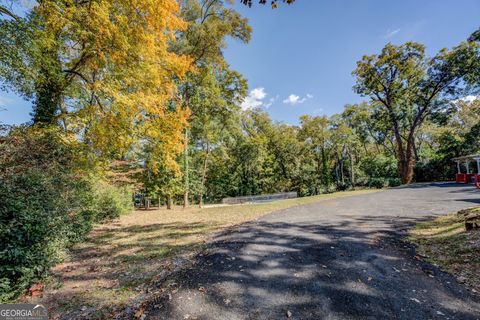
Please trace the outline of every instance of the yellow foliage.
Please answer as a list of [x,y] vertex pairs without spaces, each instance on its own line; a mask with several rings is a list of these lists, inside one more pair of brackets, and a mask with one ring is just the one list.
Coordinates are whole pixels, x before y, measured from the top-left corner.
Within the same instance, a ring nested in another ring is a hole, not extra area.
[[99,0],[95,1],[57,0],[40,1],[38,6],[34,9],[44,22],[45,28],[44,37],[38,39],[45,48],[53,46],[60,47],[60,55],[70,92],[75,99],[67,119],[71,128],[75,128],[98,152],[123,154],[137,141],[152,141],[160,150],[155,150],[167,164],[175,168],[175,156],[181,151],[183,132],[186,125],[189,112],[174,104],[176,92],[175,80],[183,77],[191,68],[192,62],[190,57],[174,53],[169,48],[179,31],[185,30],[188,24],[179,17],[180,7],[176,0]]

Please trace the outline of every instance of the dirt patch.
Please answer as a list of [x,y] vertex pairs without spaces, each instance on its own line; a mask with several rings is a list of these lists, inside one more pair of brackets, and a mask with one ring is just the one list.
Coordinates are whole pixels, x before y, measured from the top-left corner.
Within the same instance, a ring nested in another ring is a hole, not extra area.
[[429,221],[419,223],[410,231],[409,240],[417,245],[417,252],[428,261],[439,266],[444,270],[453,274],[459,282],[463,283],[470,287],[472,291],[478,294],[480,293],[480,279],[479,275],[480,265],[480,230],[465,231],[464,217],[455,214],[439,217]]

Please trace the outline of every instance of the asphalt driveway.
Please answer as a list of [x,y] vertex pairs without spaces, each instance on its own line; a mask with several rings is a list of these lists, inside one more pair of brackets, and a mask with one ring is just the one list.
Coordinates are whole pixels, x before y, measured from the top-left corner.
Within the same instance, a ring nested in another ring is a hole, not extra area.
[[400,241],[406,230],[413,221],[437,214],[443,214],[480,204],[480,191],[472,187],[445,183],[436,183],[388,190],[376,193],[329,200],[276,212],[218,235],[204,255],[200,256],[194,266],[177,274],[171,279],[169,289],[147,309],[147,319],[397,319],[480,319],[480,298],[461,285],[452,276],[414,258],[414,248]]

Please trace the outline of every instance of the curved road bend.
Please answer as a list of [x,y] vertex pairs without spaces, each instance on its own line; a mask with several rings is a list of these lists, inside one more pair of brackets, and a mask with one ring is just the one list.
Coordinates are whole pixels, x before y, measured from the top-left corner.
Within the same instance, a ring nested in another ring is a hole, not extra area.
[[480,319],[480,298],[471,293],[451,276],[430,265],[414,259],[413,249],[399,240],[413,221],[435,214],[443,214],[480,204],[480,192],[472,187],[447,183],[434,183],[386,190],[381,192],[323,201],[316,203],[275,212],[256,221],[239,226],[217,236],[205,255],[199,257],[193,268],[182,271],[172,277],[173,284],[168,291],[147,309],[147,319],[287,319],[441,319]]

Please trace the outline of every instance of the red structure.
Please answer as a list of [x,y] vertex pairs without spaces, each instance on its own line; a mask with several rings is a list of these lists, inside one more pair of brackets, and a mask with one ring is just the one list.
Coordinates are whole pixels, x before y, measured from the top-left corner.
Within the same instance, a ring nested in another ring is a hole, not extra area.
[[459,183],[466,183],[467,179],[466,181],[466,174],[461,173],[457,173],[456,176],[456,182]]
[[[473,155],[455,158],[453,159],[457,164],[457,173],[455,179],[457,183],[463,183],[467,184],[471,183],[475,184],[476,187],[480,189],[480,154],[476,154],[478,155]],[[473,173],[470,169],[470,164],[476,161],[477,173]],[[466,173],[462,172],[462,163],[466,169]]]

